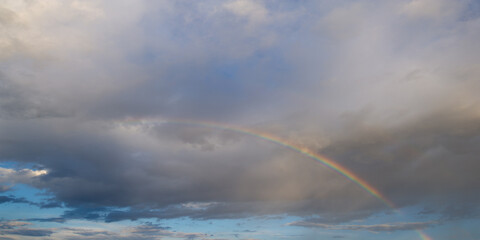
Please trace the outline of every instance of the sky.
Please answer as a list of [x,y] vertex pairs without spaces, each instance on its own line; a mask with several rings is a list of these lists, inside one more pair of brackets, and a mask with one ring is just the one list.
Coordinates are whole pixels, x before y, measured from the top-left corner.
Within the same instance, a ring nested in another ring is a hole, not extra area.
[[419,240],[480,239],[480,158],[480,2],[476,0],[316,0],[206,0],[198,1],[176,0],[95,0],[0,0],[0,239],[99,239],[308,240],[312,239]]

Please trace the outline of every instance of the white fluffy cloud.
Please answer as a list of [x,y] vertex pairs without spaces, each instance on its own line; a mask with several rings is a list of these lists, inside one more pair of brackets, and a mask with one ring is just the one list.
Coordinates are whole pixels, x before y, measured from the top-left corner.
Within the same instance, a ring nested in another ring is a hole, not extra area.
[[14,185],[18,183],[30,184],[38,177],[47,174],[47,170],[39,170],[23,169],[17,170],[8,168],[4,168],[0,167],[0,187],[1,191],[4,191],[9,189],[9,187]]

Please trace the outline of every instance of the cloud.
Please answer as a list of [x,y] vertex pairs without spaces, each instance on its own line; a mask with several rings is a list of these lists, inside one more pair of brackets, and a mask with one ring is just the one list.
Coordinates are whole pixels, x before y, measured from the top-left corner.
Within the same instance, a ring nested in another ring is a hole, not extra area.
[[448,1],[442,1],[444,0],[439,1],[423,0],[414,0],[409,2],[403,6],[403,11],[408,15],[412,17],[418,17],[439,19],[444,18],[451,15],[458,14],[459,8],[461,7],[461,3],[455,3]]
[[262,4],[257,1],[245,0],[238,0],[234,1],[228,2],[224,4],[224,7],[236,15],[242,17],[247,17],[249,20],[249,25],[251,26],[261,24],[267,20],[268,11]]
[[[45,190],[55,197],[41,206],[69,207],[62,217],[66,219],[80,218],[113,222],[127,219],[192,217],[196,219],[235,218],[275,214],[310,216],[314,213],[325,220],[323,227],[365,217],[388,209],[383,203],[340,175],[300,154],[251,136],[198,126],[144,122],[128,123],[127,119],[177,118],[230,123],[273,134],[326,155],[363,178],[398,206],[429,205],[437,213],[456,202],[472,210],[480,198],[478,170],[480,102],[479,95],[479,16],[467,11],[470,2],[425,1],[379,2],[373,1],[347,1],[340,3],[324,1],[280,2],[242,0],[238,1],[170,2],[120,2],[114,5],[103,2],[24,1],[18,4],[9,1],[0,11],[1,33],[0,118],[0,160],[39,165],[41,170],[17,170],[0,168],[0,183],[10,184],[23,183]],[[406,224],[380,227],[376,231],[416,227]],[[468,210],[447,211],[459,217]],[[4,196],[4,202],[20,201],[14,197]]]
[[2,234],[15,235],[25,236],[36,237],[44,237],[49,236],[54,232],[50,230],[40,229],[11,229],[13,230],[9,230],[1,231]]
[[433,225],[437,224],[437,222],[410,222],[386,224],[366,225],[335,225],[319,223],[304,221],[299,221],[286,224],[290,226],[311,227],[315,227],[333,230],[364,230],[374,232],[391,232],[396,231],[415,230],[419,230],[424,229]]
[[20,227],[25,226],[30,224],[26,222],[16,221],[1,221],[0,224],[0,229],[13,229],[17,227]]
[[21,221],[32,222],[48,222],[63,223],[67,220],[66,219],[59,217],[55,217],[51,218],[35,218],[21,219]]
[[16,235],[34,237],[39,237],[50,236],[53,232],[52,230],[48,229],[30,228],[26,226],[31,225],[31,224],[27,222],[13,221],[4,221],[0,222],[0,235]]
[[28,201],[24,198],[17,198],[13,196],[0,196],[0,204],[5,203],[29,203],[29,201]]
[[440,209],[438,213],[439,213],[444,221],[449,221],[461,219],[470,219],[478,217],[480,213],[480,208],[473,206],[468,202],[467,203],[455,204],[450,205],[446,206],[442,209]]
[[30,184],[37,178],[48,173],[46,170],[41,170],[21,169],[17,170],[8,168],[4,168],[0,167],[0,185],[3,192],[9,190],[11,185],[12,186],[18,183]]
[[[377,182],[382,192],[394,199],[398,205],[411,204],[410,196],[423,197],[427,198],[434,195],[441,195],[458,203],[474,201],[480,196],[472,189],[471,183],[475,177],[475,173],[469,170],[477,164],[475,160],[476,149],[471,147],[479,140],[475,137],[478,133],[478,115],[474,109],[467,109],[458,111],[446,112],[439,112],[397,128],[376,126],[365,124],[368,120],[362,119],[369,115],[361,113],[349,117],[349,123],[344,126],[351,132],[347,134],[348,138],[336,141],[325,149],[326,153],[334,158],[354,162],[362,162],[367,165],[374,166],[377,173],[374,178],[366,177],[368,182]],[[401,180],[403,185],[397,187],[396,182]],[[462,194],[449,194],[460,190]],[[365,171],[364,176],[369,176],[368,172],[374,169]],[[449,175],[441,174],[448,171]],[[389,179],[383,182],[379,179]],[[433,202],[431,206],[437,204]]]
[[167,230],[167,228],[151,223],[145,223],[147,224],[130,227],[123,227],[118,230],[120,231],[107,231],[97,228],[88,228],[74,227],[57,229],[53,239],[60,239],[64,238],[73,239],[100,239],[98,238],[107,239],[161,239],[165,237],[180,239],[208,239],[206,234],[200,233],[188,233],[184,232]]
[[141,225],[117,228],[117,231],[104,230],[100,228],[78,227],[43,228],[30,228],[31,223],[18,221],[4,221],[0,223],[0,235],[7,237],[12,237],[13,240],[18,238],[15,236],[30,237],[49,237],[49,239],[120,239],[160,239],[166,237],[181,239],[208,239],[206,234],[200,233],[189,233],[185,232],[168,230],[168,227],[163,227],[157,224],[147,223]]

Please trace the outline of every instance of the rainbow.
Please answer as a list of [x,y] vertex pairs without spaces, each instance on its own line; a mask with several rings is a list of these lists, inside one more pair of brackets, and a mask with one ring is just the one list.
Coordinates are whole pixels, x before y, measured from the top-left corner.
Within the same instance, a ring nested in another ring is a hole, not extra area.
[[[322,164],[347,178],[381,201],[387,206],[395,210],[397,209],[393,202],[383,195],[377,189],[345,167],[332,160],[325,156],[321,155],[306,147],[298,145],[287,140],[265,132],[239,126],[216,122],[179,119],[164,118],[154,119],[150,119],[142,118],[144,119],[128,118],[120,123],[135,124],[135,123],[148,124],[169,123],[174,124],[181,124],[204,127],[235,132],[259,138],[292,150],[301,154],[313,160]],[[434,240],[420,230],[416,230],[422,240]]]

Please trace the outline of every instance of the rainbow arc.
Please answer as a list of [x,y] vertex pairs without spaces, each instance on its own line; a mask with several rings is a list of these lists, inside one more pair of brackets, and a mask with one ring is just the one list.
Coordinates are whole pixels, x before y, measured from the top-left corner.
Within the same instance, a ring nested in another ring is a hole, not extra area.
[[[397,208],[392,201],[391,201],[372,185],[352,172],[352,171],[333,160],[314,151],[306,147],[298,145],[287,140],[271,134],[257,130],[229,124],[215,122],[180,119],[169,119],[165,118],[153,119],[137,119],[131,118],[121,122],[124,123],[136,124],[134,123],[151,124],[167,123],[174,124],[181,124],[230,131],[259,138],[292,150],[301,154],[329,168],[350,180],[392,209],[397,210]],[[422,240],[433,240],[433,239],[420,230],[416,230]]]

